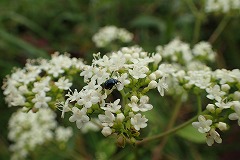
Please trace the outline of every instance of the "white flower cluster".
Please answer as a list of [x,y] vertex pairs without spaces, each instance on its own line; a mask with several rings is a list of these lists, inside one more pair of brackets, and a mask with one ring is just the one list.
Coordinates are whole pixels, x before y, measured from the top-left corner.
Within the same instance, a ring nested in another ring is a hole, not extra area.
[[199,61],[204,63],[209,61],[211,62],[215,60],[215,56],[216,54],[213,50],[211,46],[208,42],[200,42],[193,46],[193,49],[191,49],[189,44],[181,41],[178,39],[174,39],[166,45],[164,46],[160,46],[160,45],[156,47],[156,52],[161,54],[162,58],[163,56],[164,61],[174,63],[180,64],[184,66],[186,66],[193,61]]
[[[170,75],[166,81],[169,87],[168,90],[168,95],[176,96],[181,97],[183,101],[187,100],[188,96],[188,91],[190,87],[194,84],[198,86],[204,87],[210,83],[210,79],[209,79],[211,71],[209,67],[206,66],[206,63],[210,62],[214,62],[216,54],[213,50],[211,46],[208,42],[200,42],[194,45],[192,49],[191,49],[189,44],[183,42],[178,39],[175,39],[163,46],[156,46],[156,52],[160,54],[163,59],[163,63],[158,67],[164,72]],[[187,79],[187,84],[186,82]]]
[[[68,90],[72,83],[68,77],[72,78],[71,75],[74,74],[79,73],[84,66],[82,59],[71,58],[67,55],[60,55],[56,53],[52,55],[52,60],[41,59],[35,60],[29,60],[23,69],[17,69],[9,76],[8,76],[3,85],[4,93],[6,97],[6,101],[9,106],[24,106],[30,109],[34,107],[34,108],[38,109],[42,107],[48,107],[51,101],[56,102],[56,99],[53,99],[52,92],[60,93],[64,91],[64,90]],[[54,107],[53,103],[50,107]]]
[[[105,136],[116,135],[125,142],[119,145],[124,146],[127,139],[134,143],[134,139],[138,139],[141,129],[147,127],[148,120],[143,113],[153,109],[147,94],[149,90],[156,89],[162,97],[167,89],[170,95],[185,101],[191,93],[205,95],[210,102],[205,109],[209,112],[198,117],[198,122],[193,122],[193,126],[201,133],[205,134],[207,139],[207,144],[211,146],[214,142],[221,143],[222,141],[219,132],[228,129],[227,120],[237,120],[240,126],[240,70],[236,69],[231,71],[224,69],[213,71],[204,64],[208,62],[213,62],[216,55],[209,43],[205,42],[200,42],[191,48],[189,44],[183,42],[178,39],[175,39],[166,45],[157,47],[157,53],[150,54],[139,47],[125,47],[120,50],[101,57],[99,53],[94,55],[91,65],[85,65],[81,59],[71,58],[66,55],[62,55],[54,54],[51,60],[43,60],[29,61],[23,69],[16,69],[5,81],[3,87],[7,103],[11,106],[26,106],[28,111],[32,109],[32,111],[41,110],[48,107],[52,108],[56,108],[55,103],[59,101],[57,107],[61,109],[63,118],[66,112],[72,113],[68,121],[75,122],[77,127],[84,133],[90,130],[100,131]],[[57,128],[56,133],[56,140],[64,142],[71,133],[70,129]],[[82,88],[71,90],[73,76],[79,75],[84,83]],[[66,90],[70,91],[64,96]],[[121,93],[121,96],[114,96]]]
[[[193,80],[194,85],[204,90],[208,99],[212,101],[212,103],[207,104],[206,108],[210,113],[204,116],[200,115],[198,119],[199,122],[192,122],[193,126],[198,129],[199,132],[206,134],[207,142],[210,147],[214,142],[221,143],[222,141],[219,134],[216,130],[224,131],[228,129],[227,123],[226,123],[228,119],[233,120],[237,120],[240,127],[240,91],[239,93],[240,87],[240,69],[235,69],[231,71],[224,69],[218,70],[211,72],[206,72],[203,76],[205,75],[204,81],[201,85],[196,78],[189,78],[188,77],[189,81]],[[191,77],[199,77],[196,73]]]
[[92,39],[96,46],[99,47],[105,47],[111,43],[116,40],[118,40],[124,43],[126,43],[131,42],[133,38],[133,34],[127,31],[126,29],[122,28],[118,28],[115,26],[106,26],[102,28],[93,36],[93,38]]
[[[99,53],[95,55],[91,66],[85,66],[84,70],[80,73],[87,85],[83,87],[80,91],[69,92],[66,96],[68,97],[65,103],[61,105],[63,113],[68,111],[72,112],[72,116],[68,119],[72,122],[76,122],[77,127],[80,129],[90,122],[100,121],[100,125],[102,129],[102,133],[104,136],[108,136],[114,133],[121,135],[121,134],[126,135],[126,138],[135,138],[139,134],[135,134],[142,128],[146,128],[148,119],[140,112],[145,112],[152,109],[153,107],[149,102],[149,97],[145,94],[151,89],[157,88],[162,97],[164,94],[164,90],[168,88],[164,79],[169,75],[163,72],[158,68],[161,58],[160,54],[150,54],[142,50],[142,48],[136,47],[131,47],[129,48],[125,47],[120,50],[109,55],[110,56],[105,55],[101,58]],[[112,99],[111,94],[115,88],[122,94],[122,103],[120,99]]]
[[206,109],[209,113],[205,115],[200,115],[198,118],[198,122],[193,122],[193,126],[198,129],[199,132],[206,135],[206,141],[209,146],[213,145],[214,142],[221,143],[222,141],[218,130],[223,131],[228,129],[227,123],[229,119],[232,120],[238,120],[238,124],[240,125],[240,69],[235,69],[231,71],[224,69],[213,71],[203,63],[214,60],[216,55],[212,48],[210,44],[206,42],[200,42],[194,46],[192,50],[190,48],[190,44],[184,43],[177,39],[175,39],[164,47],[160,46],[157,47],[157,52],[161,54],[163,58],[163,61],[168,63],[163,63],[159,66],[162,72],[169,74],[167,81],[169,87],[168,90],[168,94],[175,96],[179,95],[183,98],[187,99],[190,93],[195,92],[205,94],[207,99],[213,102],[207,105]]
[[63,143],[67,142],[72,135],[72,129],[68,127],[69,128],[66,128],[59,126],[59,128],[55,119],[56,115],[51,109],[47,108],[43,108],[34,114],[32,111],[27,112],[23,112],[24,108],[20,109],[12,115],[9,121],[9,131],[8,138],[14,143],[10,145],[10,149],[13,153],[11,159],[14,160],[26,159],[28,155],[38,147],[50,141],[65,142]]
[[226,13],[231,11],[232,10],[238,10],[239,12],[240,8],[240,0],[206,0],[205,5],[205,11],[208,12],[217,12]]

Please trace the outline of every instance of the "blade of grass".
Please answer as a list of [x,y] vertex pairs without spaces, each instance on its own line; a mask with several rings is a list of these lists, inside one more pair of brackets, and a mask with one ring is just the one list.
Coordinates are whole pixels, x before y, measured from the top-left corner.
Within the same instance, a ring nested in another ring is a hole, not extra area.
[[2,18],[0,19],[10,19],[29,28],[30,29],[40,36],[43,37],[47,37],[45,38],[49,39],[49,35],[44,29],[34,22],[26,17],[23,16],[14,12],[9,12],[4,15],[0,17]]
[[7,41],[7,42],[12,44],[13,45],[23,49],[27,51],[28,55],[32,57],[40,57],[47,58],[48,56],[48,54],[44,51],[35,47],[21,39],[13,35],[2,29],[0,29],[0,38],[1,36],[2,40]]

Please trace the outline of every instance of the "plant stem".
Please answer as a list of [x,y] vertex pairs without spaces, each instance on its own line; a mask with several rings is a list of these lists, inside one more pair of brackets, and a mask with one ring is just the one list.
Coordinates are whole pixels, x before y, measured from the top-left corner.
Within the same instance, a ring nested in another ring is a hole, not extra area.
[[214,43],[223,31],[227,25],[229,21],[231,16],[228,14],[226,14],[223,19],[222,19],[220,23],[217,27],[213,33],[210,37],[208,41],[212,44]]
[[193,45],[198,42],[200,33],[201,26],[202,22],[202,18],[200,13],[199,13],[196,18],[196,22],[195,23],[193,36],[192,45]]
[[197,8],[192,0],[185,0],[193,15],[194,15],[196,19],[194,27],[192,42],[192,46],[193,45],[198,42],[200,33],[201,26],[204,15],[203,9],[205,8],[203,7],[202,6],[200,10]]
[[199,93],[197,96],[197,103],[198,111],[198,115],[202,112],[202,108],[201,95]]
[[[159,139],[167,135],[170,135],[185,127],[197,119],[198,115],[195,116],[187,121],[167,131],[162,133],[161,134],[146,138],[141,141],[136,142],[136,145],[141,145],[145,143],[147,143],[151,141]],[[202,112],[200,113],[202,114],[208,111],[206,110],[205,110]]]
[[122,98],[122,106],[126,107],[125,106],[127,101],[127,97],[126,94],[123,89],[120,91]]
[[[173,113],[169,122],[166,128],[166,131],[170,130],[173,126],[176,120],[181,107],[181,98],[182,97],[178,98],[177,103],[176,101],[175,107],[173,111]],[[169,136],[170,135],[165,135],[167,136],[164,136],[160,144],[154,149],[153,158],[154,159],[161,159],[162,153],[161,155],[162,151],[162,150],[167,143]]]

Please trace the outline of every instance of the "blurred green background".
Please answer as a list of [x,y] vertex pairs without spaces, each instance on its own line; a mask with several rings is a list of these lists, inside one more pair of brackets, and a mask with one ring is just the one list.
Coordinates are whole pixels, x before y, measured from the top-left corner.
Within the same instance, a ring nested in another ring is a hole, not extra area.
[[[139,45],[149,52],[154,52],[156,45],[164,45],[176,37],[180,37],[180,39],[191,44],[204,40],[208,41],[211,36],[224,17],[222,14],[203,14],[198,37],[194,33],[197,18],[191,10],[191,4],[194,3],[196,8],[200,10],[203,6],[202,1],[177,0],[88,0],[0,0],[0,77],[1,81],[8,74],[10,74],[13,67],[23,67],[27,58],[49,57],[55,51],[68,52],[75,57],[81,57],[90,62],[92,57],[92,53],[105,50],[96,48],[91,38],[97,32],[99,28],[108,25],[116,25],[114,26],[125,28],[134,34],[134,43]],[[205,144],[198,144],[189,142],[178,136],[171,137],[164,150],[166,159],[231,159],[231,157],[240,157],[240,148],[239,127],[236,125],[229,131],[223,135],[223,144],[209,147]],[[217,62],[218,68],[224,68],[229,69],[240,68],[240,28],[240,14],[238,13],[228,19],[226,26],[218,37],[212,44],[218,55]],[[74,142],[78,149],[83,148],[93,157],[101,151],[104,152],[108,151],[112,160],[114,155],[119,159],[133,159],[129,153],[136,152],[133,147],[128,146],[124,149],[114,148],[114,144],[108,145],[112,142],[106,139],[100,134],[90,133],[92,134],[84,135],[79,134],[80,139],[85,139],[85,147],[82,143]],[[9,159],[10,153],[8,150],[9,142],[6,137],[8,132],[7,125],[10,115],[18,108],[8,108],[4,101],[4,97],[1,91],[0,96],[0,160]],[[151,152],[154,148],[154,144],[152,145],[138,147],[138,153],[141,159],[150,159]],[[48,156],[36,158],[38,159],[61,159],[53,154]],[[164,124],[164,116],[160,121]],[[104,146],[111,146],[105,149]],[[169,110],[164,111],[168,114]]]

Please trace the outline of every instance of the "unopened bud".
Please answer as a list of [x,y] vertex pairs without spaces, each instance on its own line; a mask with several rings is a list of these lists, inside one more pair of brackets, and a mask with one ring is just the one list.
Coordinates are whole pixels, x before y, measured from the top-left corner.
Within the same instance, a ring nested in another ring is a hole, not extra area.
[[215,106],[212,104],[208,104],[206,107],[206,108],[209,112],[214,113],[215,111]]
[[157,87],[157,82],[153,80],[149,83],[148,87],[151,89],[153,89]]
[[219,122],[217,125],[218,128],[222,131],[227,130],[227,124],[223,122]]
[[222,86],[221,84],[221,89],[226,92],[227,91],[231,88],[230,87],[228,84],[223,84]]

